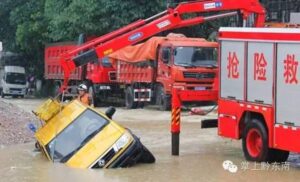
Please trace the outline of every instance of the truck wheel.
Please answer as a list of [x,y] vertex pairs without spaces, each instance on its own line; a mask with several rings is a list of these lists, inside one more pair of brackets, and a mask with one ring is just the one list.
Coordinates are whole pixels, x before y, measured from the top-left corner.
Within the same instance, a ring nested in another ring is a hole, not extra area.
[[125,102],[126,108],[130,109],[134,109],[137,108],[138,103],[136,102],[134,102],[134,95],[133,95],[134,93],[132,87],[131,88],[130,86],[126,88],[125,93]]
[[252,119],[246,126],[243,132],[243,134],[242,145],[245,158],[250,161],[254,161],[258,162],[269,161],[269,159],[271,151],[268,146],[268,134],[265,127],[260,120],[256,119]]
[[98,107],[99,105],[97,104],[99,104],[95,93],[92,84],[89,88],[88,93],[89,91],[89,95],[91,98],[91,105],[95,106],[93,107]]
[[2,92],[4,91],[1,91],[1,98],[4,98],[5,96],[6,95]]
[[145,104],[144,102],[138,102],[137,107],[138,108],[144,108]]
[[[54,89],[53,97],[54,96],[55,97],[60,94],[60,85],[59,84],[55,84]],[[29,94],[29,93],[28,92],[28,94]]]
[[171,109],[171,102],[170,97],[167,96],[169,95],[166,95],[162,86],[159,86],[158,90],[157,91],[157,95],[158,103],[160,110],[167,111]]

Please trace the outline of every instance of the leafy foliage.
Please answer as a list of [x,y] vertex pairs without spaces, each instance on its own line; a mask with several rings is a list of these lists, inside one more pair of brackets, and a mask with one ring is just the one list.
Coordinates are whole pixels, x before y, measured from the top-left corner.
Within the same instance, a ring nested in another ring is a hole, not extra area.
[[0,3],[0,41],[2,41],[5,46],[6,44],[7,49],[15,49],[16,47],[14,39],[15,34],[14,33],[16,30],[16,26],[13,26],[10,21],[10,12],[20,5],[26,1],[27,0],[18,0],[14,1],[8,0],[1,0]]
[[27,67],[29,68],[29,72],[35,73],[38,77],[42,77],[43,73],[41,68],[43,67],[43,49],[44,45],[47,40],[47,22],[44,16],[44,6],[45,0],[41,0],[37,1],[33,0],[28,0],[13,9],[10,13],[10,23],[15,29],[15,33],[14,42],[18,49],[13,51],[21,52],[25,59]]
[[[56,41],[61,40],[69,40],[79,36],[77,35],[83,32],[90,35],[101,35],[109,32],[140,18],[144,18],[148,16],[152,15],[157,12],[164,8],[162,3],[158,0],[152,1],[143,1],[129,0],[125,1],[119,0],[113,0],[109,1],[105,0],[87,0],[83,1],[79,0],[73,0],[72,2],[68,1],[69,2],[62,3],[63,10],[61,10],[54,15],[50,13],[45,14],[50,18],[50,25],[49,29],[51,38]],[[46,8],[46,12],[51,12],[54,6],[49,4]]]

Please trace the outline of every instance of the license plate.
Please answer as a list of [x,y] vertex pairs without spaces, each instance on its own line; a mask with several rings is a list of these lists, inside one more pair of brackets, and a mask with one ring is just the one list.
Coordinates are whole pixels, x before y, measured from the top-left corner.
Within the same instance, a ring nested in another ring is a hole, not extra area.
[[195,90],[199,91],[204,90],[206,90],[206,87],[201,86],[197,86],[196,88],[195,86]]

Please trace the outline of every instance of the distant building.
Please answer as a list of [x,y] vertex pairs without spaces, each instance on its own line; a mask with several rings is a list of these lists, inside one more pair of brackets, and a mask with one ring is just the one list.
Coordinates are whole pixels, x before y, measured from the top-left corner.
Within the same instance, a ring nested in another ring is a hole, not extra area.
[[[267,13],[267,21],[270,22],[280,22],[287,23],[291,21],[297,21],[298,17],[296,13],[295,15],[295,12],[300,12],[300,1],[298,0],[260,0],[261,3],[265,6]],[[294,13],[292,17],[291,19],[291,13]],[[290,22],[293,23],[300,23],[300,22]]]

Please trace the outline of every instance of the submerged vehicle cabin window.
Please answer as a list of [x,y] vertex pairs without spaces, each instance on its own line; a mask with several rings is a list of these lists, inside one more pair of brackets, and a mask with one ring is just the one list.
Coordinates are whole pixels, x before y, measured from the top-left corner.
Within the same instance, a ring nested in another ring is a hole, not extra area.
[[89,109],[88,109],[72,122],[61,132],[46,146],[47,152],[48,150],[49,155],[53,161],[66,162],[70,158],[82,147],[91,139],[104,128],[104,126],[108,123],[107,119],[106,119],[97,113]]
[[7,72],[6,75],[6,82],[10,84],[18,84],[25,85],[26,83],[26,79],[25,74],[21,73]]
[[217,66],[217,48],[209,47],[176,47],[174,51],[174,64],[180,66]]

